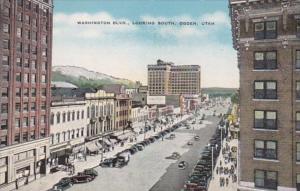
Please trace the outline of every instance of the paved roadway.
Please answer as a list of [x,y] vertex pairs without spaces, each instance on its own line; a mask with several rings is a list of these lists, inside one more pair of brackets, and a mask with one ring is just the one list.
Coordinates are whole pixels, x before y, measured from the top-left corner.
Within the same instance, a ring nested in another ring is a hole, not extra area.
[[[209,116],[205,119],[213,123],[207,125],[205,128],[199,129],[195,128],[194,133],[200,136],[200,141],[193,141],[193,146],[185,146],[187,147],[191,147],[188,152],[184,153],[180,159],[175,163],[171,164],[167,169],[167,171],[160,179],[149,191],[178,191],[183,188],[184,184],[193,168],[200,156],[200,153],[208,142],[214,133],[218,123],[220,119],[217,117]],[[188,161],[188,167],[184,170],[178,169],[178,163],[181,161]],[[191,129],[179,129],[177,133],[184,132],[182,133],[193,131],[191,127]]]

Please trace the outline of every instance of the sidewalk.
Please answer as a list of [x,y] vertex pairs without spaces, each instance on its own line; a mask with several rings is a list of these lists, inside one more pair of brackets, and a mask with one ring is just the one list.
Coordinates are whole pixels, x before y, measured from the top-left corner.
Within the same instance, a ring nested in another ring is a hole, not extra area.
[[[51,189],[53,185],[57,183],[61,178],[70,176],[68,172],[61,171],[51,174],[47,174],[46,176],[32,182],[27,185],[24,186],[19,188],[18,190],[23,191],[36,191],[34,190],[45,191]],[[158,128],[155,133],[153,130],[146,132],[146,135],[140,133],[137,137],[137,141],[132,142],[126,141],[123,147],[119,146],[115,146],[114,150],[104,153],[104,158],[108,158],[113,156],[119,152],[131,147],[131,146],[137,142],[144,140],[144,135],[146,139],[147,138],[152,136],[160,132],[161,130],[162,129]],[[74,161],[75,169],[75,173],[82,171],[85,169],[89,168],[98,167],[101,159],[101,154],[96,155],[92,156],[87,156],[87,161],[81,160],[76,160]],[[176,119],[172,125],[184,120],[191,116],[190,115],[186,115],[181,118]],[[170,127],[171,125],[166,125],[168,126],[163,126],[162,130],[163,130]],[[139,127],[135,127],[138,128],[139,130]]]
[[[226,176],[224,173],[220,174],[220,172],[216,173],[217,169],[220,169],[220,160],[223,168],[228,167],[226,168],[230,169],[232,164],[234,167],[234,163],[232,162],[230,162],[226,164],[225,163],[224,154],[223,156],[222,151],[221,149],[216,165],[217,165],[214,170],[213,174],[213,178],[210,182],[208,191],[214,191],[218,190],[227,191],[232,191],[237,190],[237,181],[235,182],[233,182],[233,180],[232,176],[228,174]],[[234,139],[228,142],[227,142],[231,149],[232,146],[238,147],[238,140],[236,139]],[[221,187],[220,184],[220,178],[224,178],[226,180],[226,177],[227,178],[229,179],[229,183],[226,187],[226,181],[225,182],[224,186]],[[237,168],[234,168],[234,174],[237,175]],[[224,140],[223,144],[223,148],[225,148],[226,142],[226,140]]]

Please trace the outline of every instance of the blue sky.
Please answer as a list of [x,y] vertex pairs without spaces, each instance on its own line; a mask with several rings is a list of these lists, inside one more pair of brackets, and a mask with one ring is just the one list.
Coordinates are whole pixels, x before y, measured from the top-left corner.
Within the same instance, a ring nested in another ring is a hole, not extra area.
[[[70,65],[81,66],[96,71],[132,80],[137,80],[147,83],[147,78],[146,65],[155,63],[157,59],[171,61],[177,64],[197,64],[201,65],[202,73],[202,87],[209,87],[219,86],[226,87],[238,87],[238,73],[236,56],[236,52],[232,49],[231,40],[230,22],[228,14],[227,0],[122,0],[54,0],[54,29],[53,52],[53,65]],[[181,21],[194,21],[200,24],[197,26],[162,26],[156,25],[152,26],[132,25],[132,21],[173,21],[177,23]],[[76,21],[125,21],[129,25],[78,25]],[[215,25],[200,25],[204,21],[213,22]]]

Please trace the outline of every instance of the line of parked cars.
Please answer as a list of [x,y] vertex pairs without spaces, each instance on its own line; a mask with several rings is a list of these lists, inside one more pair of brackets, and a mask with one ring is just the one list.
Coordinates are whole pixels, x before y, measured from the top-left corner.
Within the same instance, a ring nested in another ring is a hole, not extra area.
[[57,183],[52,187],[51,191],[62,191],[66,190],[71,187],[72,187],[73,184],[85,183],[93,181],[98,175],[98,173],[95,169],[91,168],[90,169],[86,169],[82,172],[78,172],[78,174],[70,177],[65,177],[63,178]]
[[[201,151],[201,156],[194,167],[193,170],[189,176],[188,180],[185,182],[184,189],[186,191],[207,191],[211,177],[212,173],[212,168],[215,167],[217,159],[219,155],[221,147],[221,131],[225,131],[223,129],[219,129],[217,128],[214,134],[205,148]],[[213,149],[213,154],[212,152]]]
[[100,162],[99,166],[104,167],[102,168],[109,167],[113,168],[111,167],[121,168],[125,166],[129,163],[130,159],[130,156],[136,154],[136,153],[145,149],[145,147],[164,137],[168,134],[171,133],[169,138],[172,139],[176,138],[175,137],[175,133],[174,135],[172,132],[181,126],[177,124],[169,128],[162,131],[157,134],[146,139],[133,145],[129,148],[116,154],[116,155],[110,158],[105,159],[103,162]]

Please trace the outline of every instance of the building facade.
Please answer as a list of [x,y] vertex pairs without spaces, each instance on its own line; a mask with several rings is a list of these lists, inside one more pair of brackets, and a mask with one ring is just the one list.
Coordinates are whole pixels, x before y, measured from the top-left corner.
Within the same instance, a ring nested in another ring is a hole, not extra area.
[[85,153],[84,143],[87,132],[87,125],[88,123],[86,111],[86,103],[83,96],[82,98],[72,99],[63,99],[59,101],[57,100],[52,101],[51,105],[50,124],[50,168],[54,167],[58,165],[70,163],[70,156],[75,156],[79,153]]
[[186,94],[191,95],[200,94],[201,82],[201,73],[199,65],[179,65],[177,66],[170,62],[165,62],[161,60],[158,60],[156,65],[148,65],[148,90],[150,95],[175,95]]
[[119,94],[115,95],[115,130],[118,131],[123,131],[130,125],[131,121],[130,122],[131,115],[132,101],[129,95],[125,94]]
[[52,52],[52,12],[53,6],[51,0],[0,0],[0,59],[1,81],[1,105],[0,154],[0,190],[10,190],[29,182],[39,177],[47,172],[47,159],[49,156],[49,120],[51,89],[50,91]]
[[239,190],[284,190],[293,191],[300,190],[300,132],[299,134],[300,107],[299,103],[300,97],[300,71],[300,1],[296,0],[283,1],[273,0],[230,0],[230,12],[232,23],[233,44],[238,53],[238,65],[240,72],[240,137],[239,160]]

